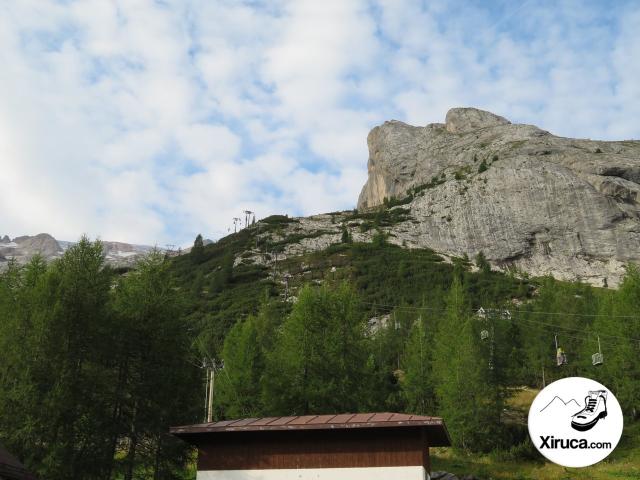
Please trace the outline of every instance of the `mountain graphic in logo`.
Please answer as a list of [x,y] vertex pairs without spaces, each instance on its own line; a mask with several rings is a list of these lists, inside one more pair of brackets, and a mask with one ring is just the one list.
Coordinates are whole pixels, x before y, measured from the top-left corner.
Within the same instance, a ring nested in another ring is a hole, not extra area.
[[[606,399],[608,393],[604,390],[598,390],[594,391],[589,391],[585,399],[584,408],[574,398],[566,401],[557,395],[545,406],[539,412],[546,412],[555,416],[559,415],[566,416],[571,418],[571,427],[576,430],[581,431],[587,431],[594,427],[600,420],[606,418],[607,414]],[[580,409],[577,413],[575,409]]]
[[566,410],[576,411],[575,408],[581,408],[580,404],[574,399],[568,401],[564,401],[561,397],[555,396],[547,405],[539,411],[542,412],[549,409],[549,411],[553,410],[555,411],[559,409]]

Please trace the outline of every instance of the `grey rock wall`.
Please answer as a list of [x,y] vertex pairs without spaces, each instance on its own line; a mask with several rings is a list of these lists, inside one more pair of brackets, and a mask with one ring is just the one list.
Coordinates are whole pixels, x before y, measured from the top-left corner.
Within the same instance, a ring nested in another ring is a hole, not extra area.
[[416,247],[427,247],[449,255],[475,255],[481,250],[494,265],[503,268],[514,266],[533,275],[551,274],[562,279],[577,279],[601,286],[606,280],[610,287],[618,283],[627,263],[640,261],[640,141],[605,142],[557,137],[534,126],[513,124],[503,118],[488,112],[465,108],[448,111],[446,123],[415,127],[394,120],[374,128],[368,136],[369,156],[369,177],[359,197],[358,209],[367,209],[381,205],[385,198],[404,198],[416,188],[420,191],[406,207],[410,208],[412,220],[395,226],[393,231],[397,241]]

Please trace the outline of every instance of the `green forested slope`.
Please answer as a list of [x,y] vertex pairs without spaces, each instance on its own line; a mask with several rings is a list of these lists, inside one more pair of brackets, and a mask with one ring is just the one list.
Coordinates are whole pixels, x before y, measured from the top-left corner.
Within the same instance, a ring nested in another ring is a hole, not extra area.
[[[633,268],[619,290],[597,289],[586,285],[491,271],[484,258],[446,260],[430,250],[409,250],[388,244],[381,233],[370,243],[353,243],[349,234],[325,250],[274,260],[281,248],[298,237],[270,241],[256,235],[293,221],[285,217],[272,217],[206,247],[198,243],[191,253],[170,259],[156,253],[130,272],[112,272],[104,263],[99,244],[83,241],[49,266],[37,259],[24,268],[14,265],[0,276],[0,440],[45,478],[142,478],[188,476],[189,452],[167,435],[168,426],[203,420],[204,374],[200,366],[203,356],[225,359],[225,368],[218,373],[215,396],[215,417],[386,410],[443,415],[457,449],[438,455],[443,466],[478,464],[478,471],[499,475],[497,466],[518,465],[525,479],[541,459],[528,442],[522,402],[513,401],[517,392],[542,387],[543,370],[546,383],[568,375],[584,375],[601,381],[618,395],[627,417],[627,437],[621,451],[631,457],[640,393],[640,370],[636,364],[640,347],[640,274]],[[555,336],[570,357],[568,366],[555,367]],[[598,368],[590,364],[599,335],[606,363]],[[249,249],[269,260],[265,266],[249,262]],[[488,312],[483,319],[476,314],[481,306]]]

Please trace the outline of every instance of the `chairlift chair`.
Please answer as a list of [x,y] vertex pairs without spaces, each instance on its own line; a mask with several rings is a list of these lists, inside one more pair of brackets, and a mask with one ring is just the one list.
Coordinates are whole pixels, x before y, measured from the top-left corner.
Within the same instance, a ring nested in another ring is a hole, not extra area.
[[602,353],[597,352],[599,353],[594,353],[592,356],[592,360],[593,366],[603,365],[603,357]]
[[563,348],[558,346],[557,333],[554,337],[556,350],[556,362],[557,366],[562,366],[568,364],[566,352],[562,349]]
[[598,335],[598,352],[593,354],[592,357],[592,362],[593,366],[603,365],[603,355],[601,351],[600,341]]

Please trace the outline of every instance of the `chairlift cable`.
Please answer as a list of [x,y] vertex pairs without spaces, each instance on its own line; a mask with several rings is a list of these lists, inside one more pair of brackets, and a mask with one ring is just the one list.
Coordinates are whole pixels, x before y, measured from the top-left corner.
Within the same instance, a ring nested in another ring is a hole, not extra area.
[[[563,332],[562,336],[585,341],[591,340],[593,335],[598,335],[602,337],[606,337],[618,339],[622,339],[640,343],[639,339],[632,338],[613,335],[602,334],[595,332],[591,332],[587,335],[582,335],[570,334]],[[536,325],[558,329],[568,329],[572,331],[583,331],[581,330],[543,322],[522,318],[518,318],[518,322],[524,322]],[[441,313],[445,313],[446,309],[437,309],[425,307],[417,307],[410,310],[427,310]],[[511,319],[504,318],[499,315],[494,318],[505,321],[511,321]],[[618,345],[622,345],[622,343],[610,340],[609,341],[610,344]],[[388,308],[391,310],[383,313],[392,313],[394,310],[387,306],[382,306]],[[380,308],[375,307],[377,312],[381,312]],[[517,309],[515,313],[520,313]],[[366,304],[368,302],[362,302]]]

